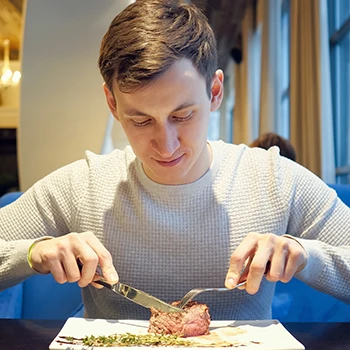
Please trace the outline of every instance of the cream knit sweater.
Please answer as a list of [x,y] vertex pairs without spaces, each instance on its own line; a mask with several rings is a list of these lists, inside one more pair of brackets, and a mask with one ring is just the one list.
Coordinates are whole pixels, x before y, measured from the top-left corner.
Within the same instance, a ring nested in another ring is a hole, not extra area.
[[[27,264],[26,257],[29,244],[43,236],[59,236],[71,232],[93,231],[110,252],[121,281],[148,292],[166,301],[178,300],[189,290],[195,287],[222,287],[229,265],[229,257],[248,232],[287,234],[297,237],[309,254],[308,265],[296,277],[316,288],[350,303],[350,210],[337,197],[335,192],[314,175],[299,165],[280,156],[276,147],[268,151],[218,142],[210,142],[213,152],[213,162],[209,171],[197,181],[186,185],[170,186],[154,183],[144,174],[142,167],[129,146],[124,151],[116,150],[108,155],[96,155],[87,151],[86,158],[59,169],[37,183],[14,203],[0,210],[0,290],[11,286],[36,273]],[[239,289],[222,293],[204,293],[196,299],[209,305],[212,319],[265,319],[271,317],[271,306],[275,284],[264,280],[258,293],[254,297]],[[149,311],[105,289],[99,290],[89,286],[82,290],[87,318],[139,319],[149,319]]]

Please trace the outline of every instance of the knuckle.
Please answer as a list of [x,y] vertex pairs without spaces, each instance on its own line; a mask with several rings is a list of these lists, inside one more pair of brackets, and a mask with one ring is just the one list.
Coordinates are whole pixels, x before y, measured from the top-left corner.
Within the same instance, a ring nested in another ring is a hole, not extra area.
[[57,282],[57,283],[62,284],[66,283],[67,282],[67,278],[66,277],[62,275],[57,275],[59,276],[54,276],[54,277]]
[[266,233],[264,236],[264,241],[268,243],[269,244],[275,244],[277,236],[274,234],[270,233]]
[[289,256],[289,260],[293,262],[294,263],[295,263],[299,262],[302,258],[302,253],[300,251],[296,251],[294,250],[290,252]]
[[285,238],[281,238],[279,241],[279,246],[282,251],[288,251],[290,250],[291,242],[289,242],[289,239]]
[[94,233],[91,231],[84,231],[86,232],[82,232],[80,235],[80,236],[84,236],[85,238],[85,236],[89,238],[90,237],[95,237]]
[[87,287],[86,286],[90,283],[83,281],[85,280],[80,279],[78,282],[78,286],[81,288]]
[[271,272],[266,276],[268,280],[272,282],[276,282],[280,280],[281,280],[282,276],[282,274],[280,273],[275,273],[277,272],[271,273]]
[[280,280],[281,282],[286,283],[290,282],[293,276],[283,276]]
[[57,256],[56,252],[51,250],[47,250],[43,252],[42,251],[41,258],[44,263],[46,263],[50,264],[51,261],[55,260],[55,259]]
[[246,237],[250,239],[256,239],[260,237],[262,235],[256,232],[249,232]]
[[241,263],[242,263],[243,260],[242,259],[239,255],[233,254],[232,254],[230,258],[230,264],[233,265],[237,265]]
[[279,281],[283,283],[286,283],[290,282],[291,278],[288,278],[285,274]]
[[252,262],[251,267],[250,265],[250,270],[254,275],[259,274],[260,274],[264,273],[265,269],[265,265],[259,262]]
[[66,235],[74,238],[81,236],[76,232],[72,232],[68,235]]
[[97,265],[98,263],[98,258],[96,254],[90,254],[85,256],[84,256],[82,260],[83,260],[84,265]]
[[65,236],[63,236],[61,241],[64,245],[64,242],[68,241],[69,242],[75,242],[81,240],[81,239],[80,235],[76,232],[72,232],[70,233]]
[[67,244],[65,239],[59,239],[61,240],[57,240],[56,245],[56,249],[61,251],[65,251],[66,249]]
[[108,250],[106,250],[102,251],[99,255],[100,259],[103,260],[108,261],[112,261],[112,256]]
[[85,275],[80,277],[75,281],[73,282],[78,282],[78,285],[81,287],[85,287],[91,283],[93,279],[92,277],[89,277]]
[[71,283],[79,281],[81,277],[80,274],[70,274],[72,275],[68,276],[67,280]]

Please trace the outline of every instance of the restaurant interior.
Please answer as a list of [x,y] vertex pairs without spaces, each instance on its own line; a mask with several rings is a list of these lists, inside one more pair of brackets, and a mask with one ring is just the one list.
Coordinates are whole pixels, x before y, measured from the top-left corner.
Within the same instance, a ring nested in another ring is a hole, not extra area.
[[[216,35],[219,54],[219,66],[225,73],[224,100],[220,108],[211,118],[208,139],[248,145],[266,132],[277,133],[291,142],[295,149],[297,157],[296,161],[314,173],[335,190],[345,204],[350,205],[350,1],[332,0],[192,0],[204,11]],[[129,4],[131,0],[0,0],[0,207],[14,201],[37,181],[56,169],[83,157],[87,149],[99,154],[109,153],[116,148],[124,149],[128,141],[119,123],[115,121],[107,106],[97,65],[100,40],[113,17]],[[65,319],[72,316],[83,317],[84,307],[79,288],[76,284],[58,285],[50,275],[37,275],[8,290],[0,292],[0,318],[17,319]],[[277,283],[272,317],[285,322],[350,322],[350,306],[329,296],[311,289],[295,278],[290,284]]]

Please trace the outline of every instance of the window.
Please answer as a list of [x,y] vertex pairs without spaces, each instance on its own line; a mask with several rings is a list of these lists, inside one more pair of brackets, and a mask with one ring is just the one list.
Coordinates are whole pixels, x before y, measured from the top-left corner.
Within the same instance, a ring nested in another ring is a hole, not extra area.
[[278,133],[285,138],[289,140],[290,134],[290,130],[289,126],[290,122],[290,95],[289,91],[290,81],[290,5],[289,0],[282,0],[281,9],[281,76],[281,115],[278,119]]
[[350,86],[350,2],[347,0],[328,0],[331,65],[332,94],[333,106],[333,116],[335,148],[336,175],[338,183],[350,183]]
[[208,140],[219,140],[220,138],[220,112],[218,111],[216,111],[211,113],[209,123],[208,134],[207,136]]

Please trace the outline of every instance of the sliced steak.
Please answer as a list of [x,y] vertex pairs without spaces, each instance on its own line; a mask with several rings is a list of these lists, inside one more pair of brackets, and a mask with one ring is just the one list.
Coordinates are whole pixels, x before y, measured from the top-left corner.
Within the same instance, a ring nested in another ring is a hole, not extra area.
[[[185,311],[181,313],[167,313],[151,308],[151,317],[148,332],[159,334],[171,334],[186,337],[197,336],[209,334],[210,317],[208,305],[199,303],[195,301],[190,301],[184,308]],[[178,304],[175,301],[173,305]]]

